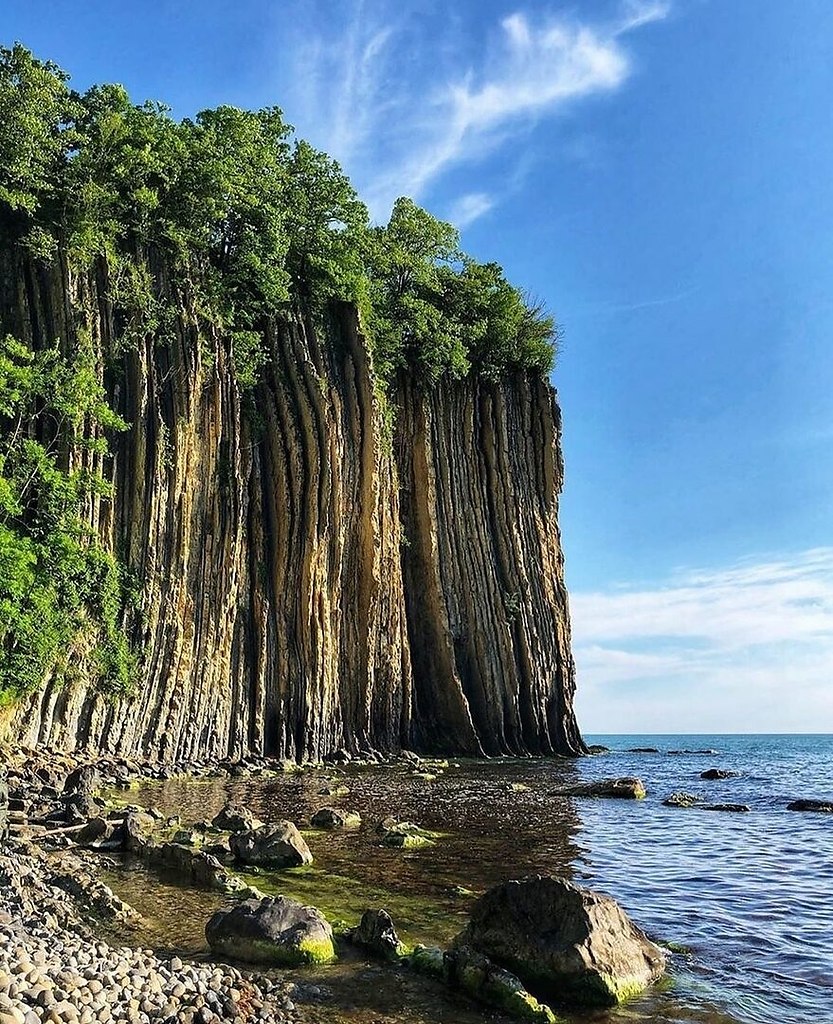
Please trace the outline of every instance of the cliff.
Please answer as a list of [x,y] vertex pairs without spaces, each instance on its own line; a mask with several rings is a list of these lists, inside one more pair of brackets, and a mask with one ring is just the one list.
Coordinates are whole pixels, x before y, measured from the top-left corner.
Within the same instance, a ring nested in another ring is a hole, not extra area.
[[473,375],[423,391],[403,374],[393,393],[393,429],[375,391],[370,357],[353,307],[335,303],[325,330],[303,317],[272,323],[266,334],[268,359],[255,390],[244,397],[223,334],[200,323],[188,294],[169,280],[163,263],[153,268],[155,290],[177,313],[167,337],[125,346],[122,325],[110,302],[105,262],[89,273],[73,274],[61,258],[47,268],[8,248],[3,253],[0,326],[37,350],[56,341],[69,351],[82,330],[91,336],[112,405],[131,426],[113,441],[113,455],[84,454],[113,484],[113,497],[90,498],[85,515],[139,583],[141,613],[125,623],[141,664],[134,697],[112,700],[94,691],[84,671],[84,650],[67,653],[75,669],[60,684],[51,680],[15,710],[8,728],[21,743],[144,753],[169,759],[260,752],[297,759],[313,759],[343,747],[473,754],[576,754],[584,749],[573,715],[574,674],[557,514],[562,475],[559,412],[551,386],[519,370],[494,383]]

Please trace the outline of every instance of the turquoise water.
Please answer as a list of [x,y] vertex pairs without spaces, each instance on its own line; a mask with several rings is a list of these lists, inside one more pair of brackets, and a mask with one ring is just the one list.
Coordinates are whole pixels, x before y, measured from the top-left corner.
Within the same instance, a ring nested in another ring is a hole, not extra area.
[[[833,735],[782,735],[586,736],[588,742],[611,746],[611,752],[581,761],[581,776],[639,775],[649,788],[647,800],[621,808],[612,816],[607,803],[583,800],[580,807],[581,828],[574,840],[581,850],[576,865],[577,876],[615,895],[649,932],[691,947],[693,954],[679,965],[679,987],[731,1012],[738,1020],[755,1024],[804,1024],[833,1021],[833,815],[789,812],[785,805],[799,796],[833,800]],[[685,790],[713,801],[746,803],[751,809],[747,815],[666,808],[660,802],[674,790]],[[739,772],[738,778],[708,782],[699,779],[700,772],[713,766]],[[712,748],[715,755],[667,753],[685,748]],[[658,747],[660,754],[630,753],[627,747]]]

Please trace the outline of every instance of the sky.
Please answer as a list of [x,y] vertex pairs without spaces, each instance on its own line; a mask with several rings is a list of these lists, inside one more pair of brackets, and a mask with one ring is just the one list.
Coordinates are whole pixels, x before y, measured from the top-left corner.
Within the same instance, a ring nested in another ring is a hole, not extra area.
[[122,81],[135,99],[161,99],[180,117],[224,102],[246,107],[279,105],[300,134],[341,161],[379,222],[386,220],[393,199],[404,193],[461,228],[464,248],[479,259],[501,262],[511,280],[545,302],[565,333],[553,379],[564,413],[565,486],[560,513],[578,669],[578,719],[586,732],[832,732],[833,724],[833,2],[824,0],[584,0],[570,4],[504,0],[243,0],[157,1],[0,0],[0,42],[20,41],[71,72],[76,89],[101,81]]

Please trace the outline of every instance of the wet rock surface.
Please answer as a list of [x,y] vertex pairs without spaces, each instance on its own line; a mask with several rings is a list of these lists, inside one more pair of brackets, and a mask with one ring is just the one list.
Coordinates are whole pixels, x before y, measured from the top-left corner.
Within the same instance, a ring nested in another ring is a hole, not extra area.
[[473,906],[470,922],[454,945],[470,947],[517,975],[536,996],[571,1006],[612,1006],[636,995],[663,974],[666,954],[634,925],[614,899],[556,877],[539,876],[519,881],[509,881],[490,890]]
[[400,941],[395,929],[394,923],[390,915],[383,909],[372,909],[364,912],[359,925],[350,931],[350,938],[353,943],[366,949],[375,955],[387,960],[395,961],[403,956],[406,951],[404,944]]
[[313,857],[307,844],[294,824],[288,821],[281,821],[273,825],[265,825],[260,828],[235,834],[230,839],[231,850],[236,860],[243,864],[265,867],[279,868],[294,867],[312,863]]
[[799,799],[789,803],[786,808],[791,811],[799,811],[821,813],[829,813],[833,814],[833,801],[827,801],[811,799]]
[[620,777],[582,783],[560,788],[552,791],[552,795],[559,796],[612,798],[629,799],[643,799],[647,792],[641,779],[630,777]]
[[318,910],[280,896],[258,900],[248,900],[228,910],[219,910],[206,924],[206,939],[214,952],[241,961],[292,966],[327,962],[336,958],[331,925]]

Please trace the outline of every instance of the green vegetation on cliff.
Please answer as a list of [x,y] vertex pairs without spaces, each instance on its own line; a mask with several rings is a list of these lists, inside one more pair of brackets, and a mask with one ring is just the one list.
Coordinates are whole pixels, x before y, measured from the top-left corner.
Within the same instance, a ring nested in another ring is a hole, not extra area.
[[387,226],[371,226],[366,208],[337,163],[295,136],[276,107],[251,112],[224,105],[178,122],[158,103],[134,104],[121,85],[98,85],[81,94],[71,89],[66,72],[17,45],[0,51],[0,254],[8,267],[60,265],[75,278],[96,273],[112,310],[119,350],[100,352],[78,320],[71,337],[21,339],[0,323],[0,698],[0,705],[36,688],[47,677],[65,675],[83,662],[110,693],[129,687],[133,661],[125,634],[125,574],[100,537],[94,506],[107,492],[108,441],[128,426],[111,410],[103,383],[105,367],[139,345],[164,344],[180,317],[191,316],[198,331],[211,324],[224,340],[241,390],[255,389],[268,356],[265,340],[270,323],[301,315],[320,320],[332,299],[351,302],[359,307],[382,397],[403,372],[428,385],[473,373],[493,381],[517,369],[545,376],[552,366],[557,331],[551,318],[507,281],[497,263],[480,264],[460,251],[458,232],[406,198],[397,199]]

